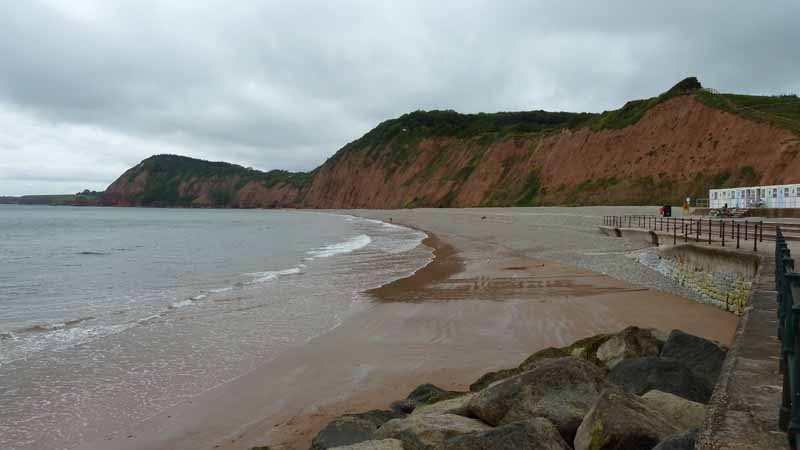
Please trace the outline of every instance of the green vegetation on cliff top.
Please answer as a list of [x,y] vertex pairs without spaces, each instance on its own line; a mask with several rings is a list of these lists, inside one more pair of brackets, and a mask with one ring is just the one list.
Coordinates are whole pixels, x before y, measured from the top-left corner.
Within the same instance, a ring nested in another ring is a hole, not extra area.
[[197,180],[209,180],[217,184],[208,192],[212,206],[225,206],[232,200],[236,192],[251,181],[261,182],[267,188],[282,184],[286,184],[300,188],[310,179],[310,174],[302,172],[295,173],[281,170],[265,172],[224,162],[213,162],[176,155],[156,155],[146,159],[127,172],[127,181],[131,182],[142,172],[148,172],[147,182],[144,189],[137,199],[142,205],[165,206],[189,206],[193,199],[189,197],[182,197],[177,190],[182,183]]
[[796,95],[757,96],[753,95],[727,94],[717,93],[709,90],[703,90],[695,94],[695,98],[708,106],[736,114],[756,122],[767,123],[780,128],[784,128],[800,134],[800,98]]

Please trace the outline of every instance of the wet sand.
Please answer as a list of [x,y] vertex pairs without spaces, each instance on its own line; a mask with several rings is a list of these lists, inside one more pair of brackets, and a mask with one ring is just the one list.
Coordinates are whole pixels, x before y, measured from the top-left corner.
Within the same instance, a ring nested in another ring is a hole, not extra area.
[[[533,229],[528,242],[519,228],[508,228],[481,215],[450,210],[465,217],[455,220],[446,213],[356,212],[361,215],[403,223],[434,232],[426,242],[435,248],[437,259],[414,276],[372,291],[375,301],[335,329],[285,353],[244,376],[180,404],[119,435],[82,445],[82,449],[246,449],[258,445],[286,444],[305,449],[316,432],[330,419],[345,413],[385,407],[425,381],[450,389],[464,389],[486,371],[514,366],[531,353],[548,346],[562,346],[580,338],[633,325],[666,329],[678,328],[729,344],[737,319],[732,314],[673,295],[644,288],[591,271],[532,257],[553,241],[531,249],[531,243],[541,240]],[[586,238],[604,238],[565,229],[552,233],[580,248],[587,246]]]

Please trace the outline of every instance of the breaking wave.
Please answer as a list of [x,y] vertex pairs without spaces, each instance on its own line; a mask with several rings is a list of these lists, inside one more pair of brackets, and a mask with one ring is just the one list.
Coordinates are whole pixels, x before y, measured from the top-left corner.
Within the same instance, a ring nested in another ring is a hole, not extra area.
[[307,252],[307,254],[311,255],[311,259],[330,257],[341,254],[350,253],[367,246],[373,241],[367,234],[361,234],[363,235],[356,236],[345,241],[321,247]]
[[301,267],[294,267],[293,268],[277,271],[271,271],[259,272],[247,274],[256,278],[246,284],[252,284],[261,283],[276,279],[281,276],[297,274],[301,274]]

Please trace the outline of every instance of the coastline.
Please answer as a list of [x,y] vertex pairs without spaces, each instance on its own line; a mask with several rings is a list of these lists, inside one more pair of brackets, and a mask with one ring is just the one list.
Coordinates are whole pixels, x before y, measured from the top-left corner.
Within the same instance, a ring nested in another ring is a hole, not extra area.
[[[454,234],[445,227],[405,219],[391,222],[424,230],[429,237],[423,242],[434,250],[434,259],[416,273],[368,292],[378,301],[330,331],[239,378],[163,412],[121,434],[77,447],[84,449],[248,449],[253,446],[282,444],[305,449],[314,435],[331,419],[346,413],[386,407],[420,384],[430,382],[452,390],[464,390],[485,372],[516,365],[528,355],[544,347],[562,345],[593,334],[616,331],[627,325],[650,326],[667,329],[673,327],[729,343],[737,320],[719,310],[668,294],[632,285],[598,273],[547,260],[532,259],[517,249],[497,245],[479,236]],[[377,211],[365,216],[385,221]],[[653,314],[654,309],[667,314]]]
[[407,301],[413,292],[420,289],[445,280],[458,273],[464,269],[464,262],[457,249],[431,232],[410,225],[402,224],[403,226],[417,230],[426,234],[426,238],[420,243],[432,249],[432,260],[427,264],[409,276],[392,281],[377,288],[367,290],[366,293],[378,301]]

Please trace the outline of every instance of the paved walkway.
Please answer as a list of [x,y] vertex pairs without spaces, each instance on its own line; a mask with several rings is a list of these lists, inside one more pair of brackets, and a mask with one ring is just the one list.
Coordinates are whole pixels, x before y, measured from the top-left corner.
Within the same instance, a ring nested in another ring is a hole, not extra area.
[[734,342],[725,361],[720,379],[709,404],[705,423],[696,446],[697,450],[729,450],[784,449],[788,446],[786,434],[778,430],[778,413],[781,402],[782,380],[779,370],[779,341],[777,337],[777,312],[776,293],[774,289],[774,258],[765,255],[749,299],[750,308],[739,321]]

